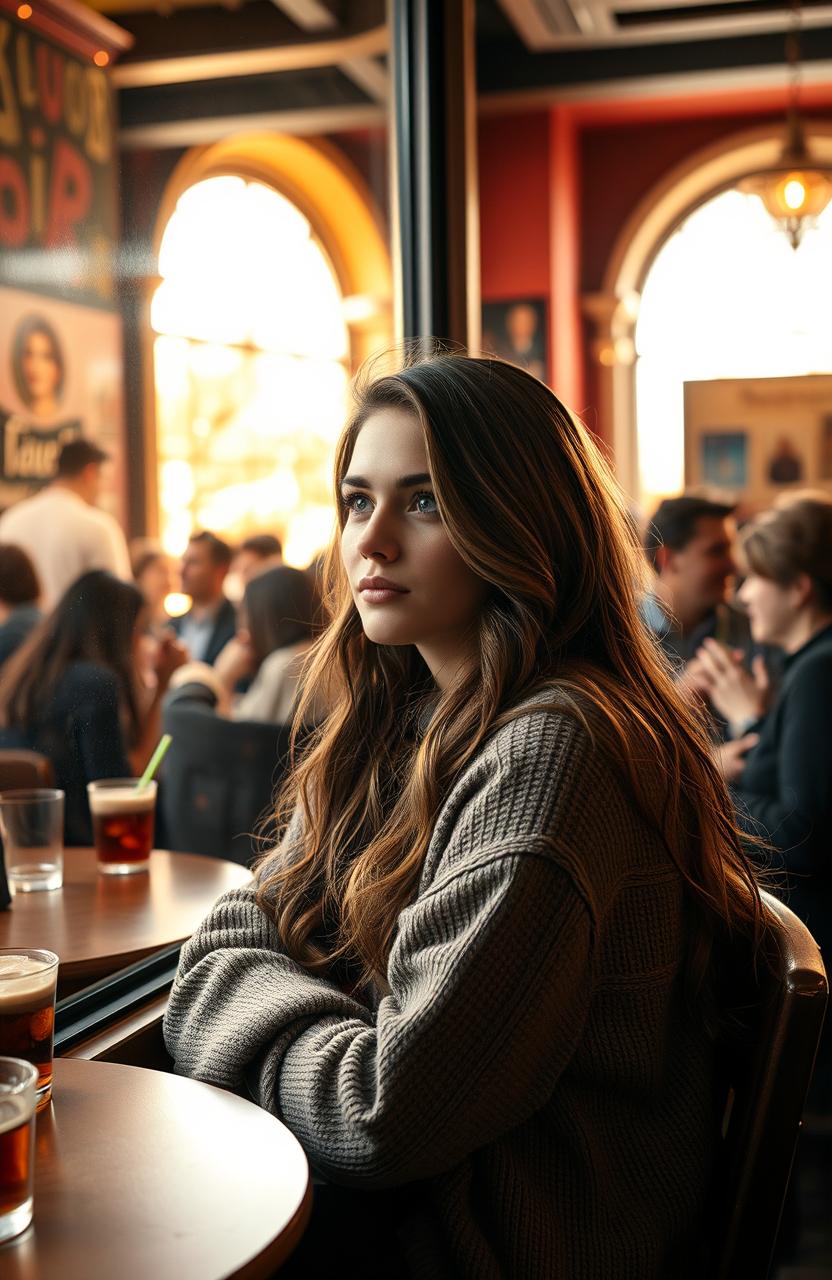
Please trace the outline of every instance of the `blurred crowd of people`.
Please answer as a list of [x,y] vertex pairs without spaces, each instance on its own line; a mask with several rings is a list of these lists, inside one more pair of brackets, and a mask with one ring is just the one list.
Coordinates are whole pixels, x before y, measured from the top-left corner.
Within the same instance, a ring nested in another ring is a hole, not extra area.
[[[211,531],[194,532],[178,566],[155,542],[139,538],[129,550],[117,522],[95,507],[105,453],[82,438],[63,447],[55,482],[0,517],[0,748],[31,748],[48,756],[67,798],[67,842],[85,844],[91,839],[85,784],[94,777],[131,776],[141,770],[159,735],[162,700],[192,698],[221,716],[283,724],[292,718],[306,654],[313,641],[320,605],[315,574],[283,566],[280,540],[272,534],[253,535],[235,548]],[[733,505],[691,493],[665,500],[647,520],[642,543],[653,581],[643,600],[643,619],[672,666],[679,691],[708,717],[714,755],[732,792],[741,826],[761,840],[768,869],[789,879],[792,903],[832,955],[832,880],[828,868],[832,795],[832,498],[822,493],[796,492],[736,529]],[[186,611],[171,617],[165,605],[177,591],[190,602]]]
[[[644,616],[674,668],[677,689],[707,715],[714,751],[733,800],[738,826],[747,833],[763,879],[808,924],[828,964],[832,955],[832,869],[829,852],[832,839],[832,498],[824,492],[793,491],[736,529],[734,506],[691,494],[663,501],[647,525],[643,544],[654,573],[654,587],[644,604]],[[832,1115],[832,1036],[823,1036],[813,1084],[812,1108]]]
[[[319,608],[315,574],[283,566],[281,541],[274,534],[257,534],[235,547],[208,530],[193,534],[178,565],[157,543],[143,537],[128,547],[118,522],[96,506],[106,454],[89,440],[77,439],[63,447],[55,480],[33,497],[20,502],[0,517],[0,749],[32,749],[51,759],[56,785],[66,792],[65,838],[68,845],[89,845],[92,836],[85,784],[97,778],[138,776],[160,736],[162,703],[166,696],[199,698],[222,716],[285,723],[292,717],[305,650],[310,646]],[[168,613],[170,600],[190,602],[185,612]]]

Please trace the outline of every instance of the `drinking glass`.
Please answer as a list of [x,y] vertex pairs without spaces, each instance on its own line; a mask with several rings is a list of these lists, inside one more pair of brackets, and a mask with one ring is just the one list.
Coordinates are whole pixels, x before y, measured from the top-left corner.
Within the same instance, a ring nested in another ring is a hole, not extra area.
[[99,871],[105,874],[117,875],[145,871],[148,867],[150,854],[153,844],[155,807],[157,784],[153,780],[138,791],[138,779],[122,779],[97,780],[88,784],[88,795]]
[[37,1106],[39,1111],[48,1104],[52,1091],[54,1018],[59,959],[53,952],[41,949],[8,948],[0,950],[0,1054],[29,1061],[37,1071]]
[[0,791],[0,830],[3,838],[7,878],[12,892],[28,892],[61,888],[63,879],[64,792],[57,789],[34,788]]
[[30,1063],[14,1057],[0,1057],[0,1242],[8,1240],[24,1231],[31,1223],[33,1212],[33,1188],[35,1133],[35,1114],[37,1071]]

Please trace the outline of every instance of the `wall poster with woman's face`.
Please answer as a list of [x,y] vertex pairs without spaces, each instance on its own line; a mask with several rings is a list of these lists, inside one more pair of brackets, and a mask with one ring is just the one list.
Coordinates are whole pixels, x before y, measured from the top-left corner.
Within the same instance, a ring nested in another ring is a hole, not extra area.
[[54,477],[61,445],[81,434],[96,441],[110,453],[116,465],[106,480],[100,503],[118,517],[123,517],[123,426],[121,337],[118,316],[106,311],[0,287],[0,509],[38,490]]

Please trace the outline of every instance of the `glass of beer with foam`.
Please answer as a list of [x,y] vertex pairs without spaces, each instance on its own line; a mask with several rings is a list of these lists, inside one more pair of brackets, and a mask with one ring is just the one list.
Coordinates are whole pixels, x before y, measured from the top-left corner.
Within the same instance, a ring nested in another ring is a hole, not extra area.
[[0,1056],[0,1243],[20,1234],[31,1224],[33,1209],[33,1189],[37,1071],[30,1063],[17,1058]]
[[37,1106],[39,1110],[47,1105],[52,1094],[54,1016],[59,957],[49,950],[17,948],[0,950],[0,1054],[25,1060],[33,1065],[37,1072]]
[[153,844],[155,807],[157,784],[152,780],[139,789],[137,779],[105,779],[89,783],[87,788],[99,871],[105,874],[120,875],[147,870]]

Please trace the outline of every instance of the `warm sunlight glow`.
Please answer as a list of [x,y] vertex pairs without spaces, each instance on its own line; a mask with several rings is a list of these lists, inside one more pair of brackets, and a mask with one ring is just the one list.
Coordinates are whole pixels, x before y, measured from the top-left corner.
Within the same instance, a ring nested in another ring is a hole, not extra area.
[[250,532],[271,529],[285,540],[287,563],[303,565],[319,551],[329,536],[333,520],[330,491],[333,445],[344,418],[347,401],[349,342],[344,303],[335,273],[304,215],[285,197],[265,185],[228,174],[197,183],[181,196],[163,235],[159,257],[160,284],[152,300],[160,471],[159,502],[163,546],[173,554],[180,554],[192,529],[209,528],[234,542]]
[[683,385],[685,381],[769,376],[790,376],[832,372],[832,327],[829,323],[829,282],[832,278],[832,205],[807,230],[797,252],[755,196],[729,190],[696,209],[658,253],[645,282],[636,330],[636,375],[640,506],[647,511],[660,497],[680,491],[684,483]]

